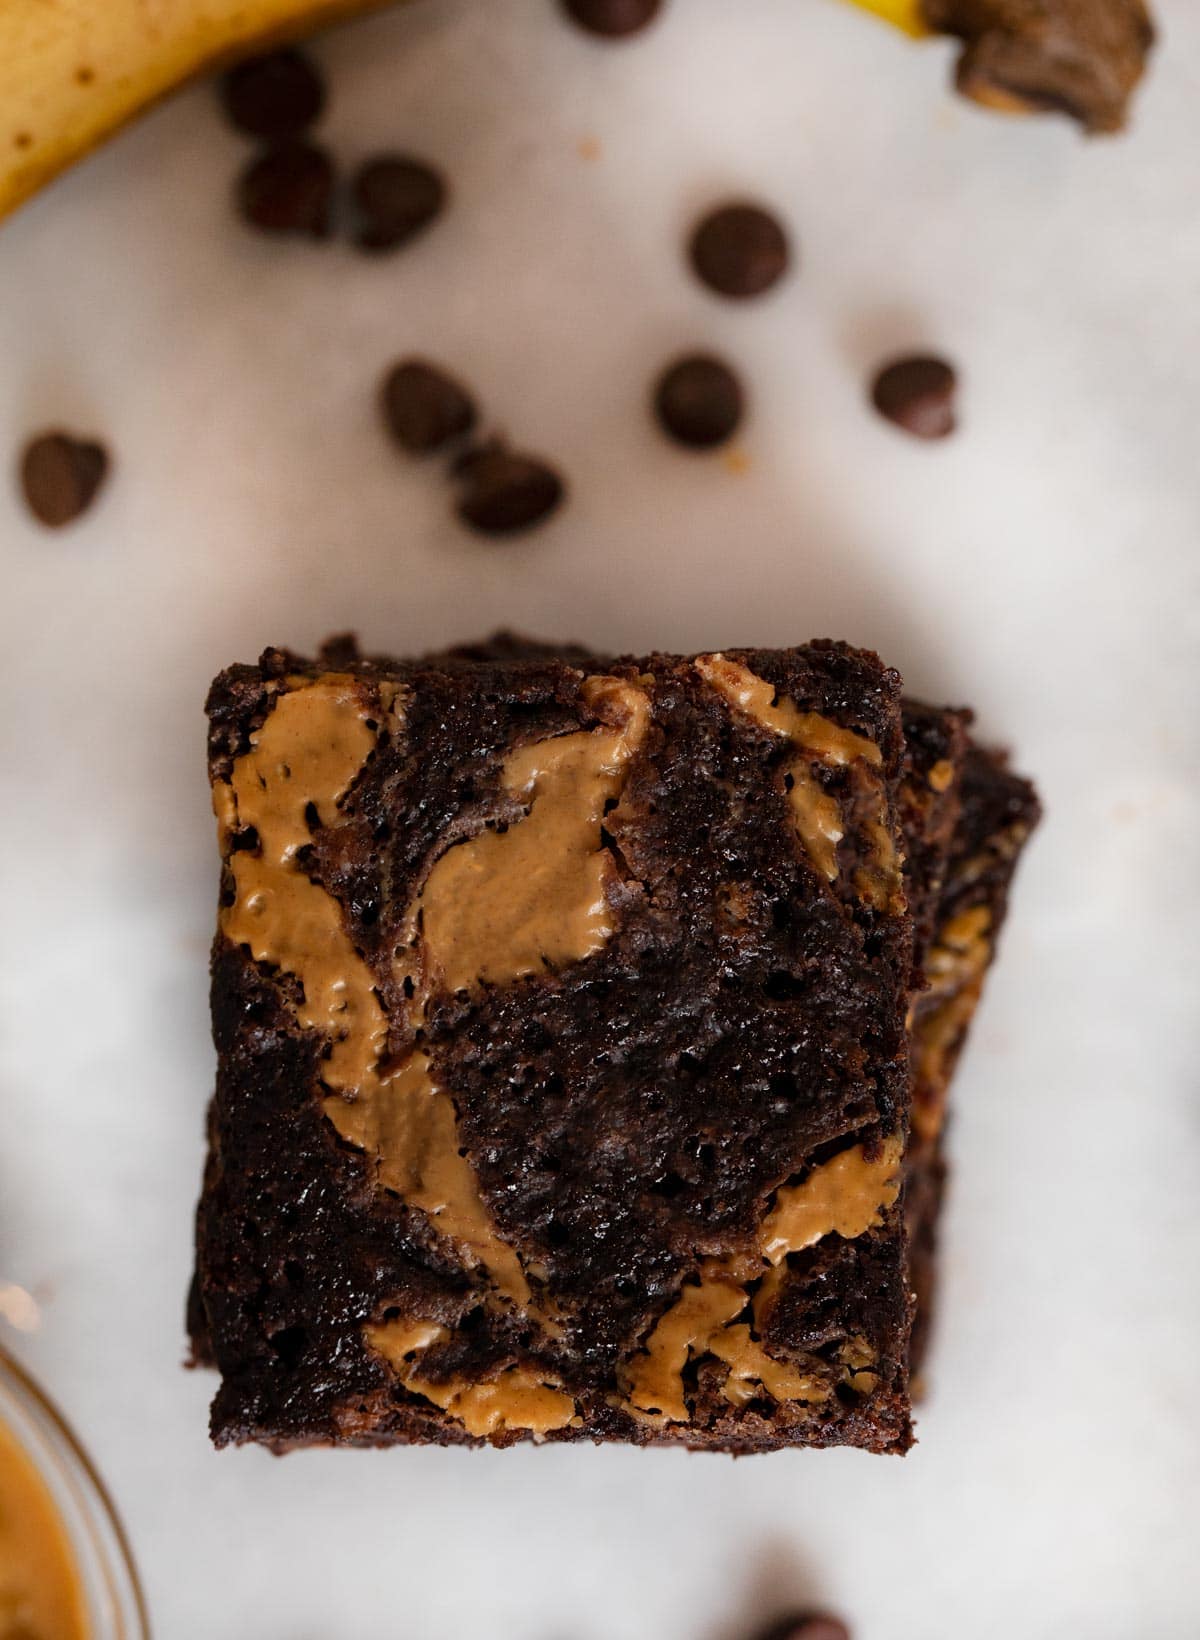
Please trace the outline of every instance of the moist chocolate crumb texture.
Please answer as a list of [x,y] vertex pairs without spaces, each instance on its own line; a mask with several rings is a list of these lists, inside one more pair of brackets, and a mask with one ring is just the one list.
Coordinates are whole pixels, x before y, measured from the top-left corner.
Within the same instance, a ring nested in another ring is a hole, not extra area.
[[912,1082],[907,1017],[921,960],[913,931],[941,924],[967,757],[965,714],[928,712],[905,733],[898,678],[872,655],[835,644],[609,662],[508,640],[421,662],[361,661],[343,640],[314,663],[277,651],[221,675],[210,694],[210,767],[224,863],[212,991],[218,1066],[191,1313],[195,1355],[220,1367],[213,1439],[289,1445],[596,1439],[746,1451],[837,1443],[899,1453],[911,1443],[907,1361],[912,1308],[903,1194]]

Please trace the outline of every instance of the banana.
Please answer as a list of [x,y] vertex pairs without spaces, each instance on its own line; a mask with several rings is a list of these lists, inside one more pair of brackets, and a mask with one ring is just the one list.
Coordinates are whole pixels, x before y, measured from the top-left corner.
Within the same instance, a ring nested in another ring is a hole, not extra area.
[[852,0],[861,8],[878,16],[913,37],[921,37],[931,32],[923,14],[921,0]]
[[380,7],[387,0],[0,0],[0,218],[126,123],[195,76],[255,50],[296,38],[329,23]]

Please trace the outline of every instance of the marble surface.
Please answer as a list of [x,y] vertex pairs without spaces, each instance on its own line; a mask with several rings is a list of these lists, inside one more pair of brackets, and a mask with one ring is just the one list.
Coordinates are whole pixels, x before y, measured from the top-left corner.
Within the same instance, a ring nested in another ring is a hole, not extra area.
[[[431,0],[327,36],[317,48],[334,91],[326,134],[345,163],[384,146],[427,153],[453,181],[454,209],[419,246],[389,260],[252,238],[226,203],[243,150],[202,87],[178,99],[44,195],[0,231],[0,451],[48,422],[101,432],[117,455],[104,501],[77,528],[52,537],[28,521],[11,482],[0,491],[3,578],[0,1274],[39,1296],[41,1331],[6,1337],[76,1419],[126,1512],[161,1637],[278,1640],[730,1640],[779,1602],[812,1595],[851,1616],[859,1640],[1191,1640],[1200,1630],[1196,1003],[1200,517],[1200,15],[1188,0],[1161,0],[1166,42],[1128,139],[1086,142],[1061,121],[1008,124],[949,98],[945,47],[917,47],[828,0],[675,0],[653,35],[606,49],[559,25],[547,0]],[[205,1442],[208,1377],[183,1371],[182,1309],[211,1064],[204,987],[216,881],[200,714],[207,679],[224,662],[347,627],[397,651],[474,635],[502,622],[622,648],[784,643],[827,633],[878,646],[919,691],[970,701],[1041,782],[1050,815],[1025,867],[1002,959],[958,1086],[944,1314],[918,1448],[902,1463],[845,1452],[731,1461],[605,1449],[216,1456]],[[571,505],[540,534],[500,547],[461,534],[435,473],[389,450],[373,402],[382,366],[406,349],[438,357],[475,383],[492,419],[570,474]],[[689,282],[679,249],[692,215],[716,196],[748,191],[785,212],[800,248],[796,277],[758,305],[721,305]],[[755,402],[736,466],[671,450],[646,422],[646,385],[662,360],[694,343],[723,350],[745,370]],[[962,434],[936,448],[908,441],[869,413],[863,379],[879,356],[916,343],[946,350],[965,376]]]

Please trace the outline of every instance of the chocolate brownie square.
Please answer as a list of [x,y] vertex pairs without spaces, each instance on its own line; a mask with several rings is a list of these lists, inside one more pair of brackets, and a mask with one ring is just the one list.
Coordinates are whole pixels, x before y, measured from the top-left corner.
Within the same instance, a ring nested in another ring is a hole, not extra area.
[[222,1372],[211,1426],[216,1442],[368,1444],[592,1439],[746,1451],[838,1443],[897,1453],[911,1442],[907,1371],[911,1306],[900,1195],[911,1089],[906,1024],[914,955],[902,873],[900,794],[905,755],[898,677],[870,654],[833,643],[601,662],[540,653],[365,661],[345,645],[311,663],[278,650],[221,674],[210,693],[210,768],[224,863],[212,990],[218,1072],[197,1238],[195,1349]]

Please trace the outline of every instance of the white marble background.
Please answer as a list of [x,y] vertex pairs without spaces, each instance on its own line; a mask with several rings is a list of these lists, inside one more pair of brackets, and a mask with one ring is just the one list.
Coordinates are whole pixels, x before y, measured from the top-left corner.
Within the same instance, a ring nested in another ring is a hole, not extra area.
[[[389,260],[253,238],[226,203],[243,150],[202,87],[161,110],[0,230],[0,453],[48,422],[101,432],[117,455],[103,504],[69,533],[40,532],[7,482],[0,493],[3,575],[0,1274],[40,1295],[43,1327],[12,1343],[75,1418],[122,1502],[165,1640],[727,1640],[776,1603],[810,1593],[852,1617],[861,1640],[1192,1640],[1200,1632],[1196,957],[1200,632],[1200,14],[1190,0],[1161,0],[1166,42],[1127,140],[1086,142],[1060,121],[1006,124],[946,95],[947,49],[920,48],[825,0],[673,0],[654,34],[607,49],[556,23],[549,0],[433,0],[322,40],[333,93],[326,134],[347,163],[383,146],[417,150],[446,168],[454,209],[420,245]],[[1025,868],[1002,962],[960,1079],[943,1325],[918,1448],[903,1463],[842,1452],[731,1461],[615,1450],[215,1456],[205,1441],[208,1377],[183,1372],[182,1310],[211,1062],[204,993],[216,874],[203,764],[201,702],[209,676],[227,661],[353,625],[370,645],[400,649],[474,635],[500,622],[625,648],[785,643],[827,633],[878,646],[917,689],[971,702],[1041,781],[1050,815]],[[461,370],[516,439],[562,462],[574,493],[560,520],[518,545],[490,545],[459,533],[435,475],[388,449],[373,404],[381,367],[412,348]],[[785,211],[800,247],[797,276],[761,304],[721,305],[688,280],[679,250],[692,214],[715,197],[746,191]],[[645,387],[664,356],[698,342],[739,360],[754,388],[745,473],[672,450],[646,424]],[[915,343],[947,350],[965,375],[962,436],[938,448],[903,439],[864,407],[863,375],[880,354]]]

